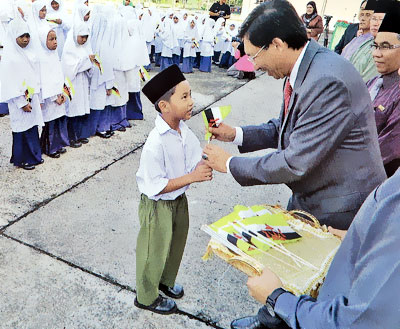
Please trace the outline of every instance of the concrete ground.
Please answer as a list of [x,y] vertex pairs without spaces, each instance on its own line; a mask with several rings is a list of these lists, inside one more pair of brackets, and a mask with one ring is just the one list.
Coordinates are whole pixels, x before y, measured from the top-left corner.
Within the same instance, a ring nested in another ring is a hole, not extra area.
[[[286,204],[291,191],[280,185],[241,188],[229,175],[215,173],[213,181],[192,185],[188,192],[191,226],[184,256],[177,281],[185,287],[185,297],[177,302],[180,311],[175,315],[163,316],[134,308],[136,234],[139,229],[137,214],[139,195],[135,179],[142,147],[154,123],[156,111],[143,96],[145,120],[134,122],[133,128],[105,140],[95,137],[90,139],[90,143],[78,149],[71,149],[58,160],[45,157],[45,163],[32,171],[17,169],[10,165],[11,139],[8,116],[0,119],[0,328],[36,329],[55,328],[102,328],[167,329],[190,328],[227,328],[234,318],[256,313],[260,305],[249,296],[246,287],[246,276],[217,258],[205,262],[201,259],[210,238],[199,228],[205,223],[210,223],[229,213],[236,204]],[[232,105],[232,112],[225,122],[232,125],[259,124],[278,114],[282,97],[282,82],[263,75],[248,83],[225,76],[225,71],[214,68],[211,74],[197,72],[187,76],[192,86],[197,112],[211,104]],[[196,115],[187,123],[204,145],[204,125],[200,115]],[[220,143],[225,149],[237,155],[238,151],[234,146]]]

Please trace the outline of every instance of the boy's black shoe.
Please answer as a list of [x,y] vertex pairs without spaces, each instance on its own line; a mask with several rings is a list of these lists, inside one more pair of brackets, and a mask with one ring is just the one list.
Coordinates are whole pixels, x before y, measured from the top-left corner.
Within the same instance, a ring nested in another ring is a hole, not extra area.
[[155,300],[155,302],[148,306],[141,304],[137,301],[137,298],[135,298],[134,303],[135,306],[139,308],[151,311],[156,313],[165,315],[174,313],[178,310],[176,304],[173,300],[160,296]]
[[169,287],[165,285],[160,283],[159,286],[159,290],[163,292],[166,296],[168,296],[172,298],[179,299],[183,297],[184,295],[184,291],[182,286],[178,284],[175,284],[174,287]]

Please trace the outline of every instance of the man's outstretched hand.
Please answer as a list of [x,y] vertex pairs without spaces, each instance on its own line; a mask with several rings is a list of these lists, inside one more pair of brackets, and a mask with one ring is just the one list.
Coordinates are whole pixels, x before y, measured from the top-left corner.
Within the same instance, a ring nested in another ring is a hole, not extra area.
[[203,151],[204,155],[203,158],[206,164],[213,169],[222,173],[226,173],[227,171],[226,163],[227,161],[231,156],[230,154],[225,151],[220,147],[215,145],[207,144]]
[[211,127],[207,130],[212,134],[212,139],[216,139],[220,141],[226,142],[230,142],[234,141],[236,134],[236,129],[230,126],[223,123],[220,123],[218,127]]

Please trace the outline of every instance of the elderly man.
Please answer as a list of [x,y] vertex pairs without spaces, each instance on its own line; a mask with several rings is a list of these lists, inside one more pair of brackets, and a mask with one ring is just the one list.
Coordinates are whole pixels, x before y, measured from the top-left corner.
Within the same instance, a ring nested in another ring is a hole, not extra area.
[[[250,294],[266,306],[260,309],[257,317],[247,317],[232,321],[231,328],[236,329],[290,328],[337,329],[347,328],[362,329],[400,328],[400,319],[398,312],[400,305],[397,288],[400,284],[400,264],[398,260],[398,252],[400,228],[400,170],[396,174],[373,191],[366,200],[351,225],[331,265],[317,300],[307,296],[297,297],[281,288],[282,284],[277,276],[267,269],[260,277],[250,278],[248,284]],[[377,37],[378,45],[400,45],[400,7],[387,13],[382,26],[384,31]]]
[[386,178],[379,149],[373,111],[367,88],[357,72],[349,62],[336,54],[318,45],[314,40],[308,41],[304,27],[294,8],[288,1],[272,0],[256,7],[242,25],[240,32],[244,39],[245,51],[254,63],[255,69],[261,69],[277,79],[287,78],[284,89],[284,103],[279,119],[273,119],[263,125],[234,128],[223,124],[210,130],[218,140],[233,142],[239,145],[239,152],[250,152],[263,149],[274,148],[278,150],[261,157],[233,157],[218,146],[210,144],[205,147],[204,151],[207,163],[214,169],[221,172],[229,171],[242,186],[283,183],[290,187],[293,193],[287,209],[301,209],[314,215],[323,223],[339,229],[347,229],[364,200],[371,191]]
[[[370,37],[363,41],[350,57],[349,60],[360,74],[365,82],[375,77],[379,74],[375,65],[372,55],[371,45],[374,43],[374,39],[377,35],[378,31],[386,12],[390,9],[390,7],[395,0],[379,0],[381,1],[373,0],[368,0],[366,8],[375,10],[371,17],[370,22]],[[349,48],[352,43],[361,38],[360,36],[348,45]],[[348,47],[346,47],[343,53],[344,56]]]
[[400,40],[399,36],[400,30],[400,23],[398,31],[392,28],[397,25],[389,19],[394,17],[393,15],[386,18],[381,26],[373,44],[373,51],[372,53],[377,70],[380,75],[367,83],[368,88],[369,88],[375,111],[375,116],[378,132],[378,139],[385,169],[388,177],[392,176],[400,165],[400,89],[399,85],[400,81],[400,77],[397,73],[400,67]]
[[365,32],[362,30],[363,24],[361,23],[365,14],[364,10],[367,2],[367,0],[363,0],[361,3],[359,12],[358,17],[360,23],[354,23],[349,25],[346,29],[342,37],[336,46],[334,51],[339,54],[341,54],[344,48],[355,38],[359,36]]

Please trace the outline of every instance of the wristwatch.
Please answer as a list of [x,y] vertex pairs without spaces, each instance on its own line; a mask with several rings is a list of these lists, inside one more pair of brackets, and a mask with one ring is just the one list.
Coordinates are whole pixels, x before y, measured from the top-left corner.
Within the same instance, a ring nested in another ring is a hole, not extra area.
[[284,293],[287,293],[288,291],[282,288],[277,288],[269,295],[266,301],[266,307],[272,318],[276,316],[274,309],[276,302],[279,296]]

